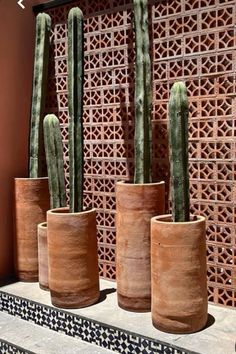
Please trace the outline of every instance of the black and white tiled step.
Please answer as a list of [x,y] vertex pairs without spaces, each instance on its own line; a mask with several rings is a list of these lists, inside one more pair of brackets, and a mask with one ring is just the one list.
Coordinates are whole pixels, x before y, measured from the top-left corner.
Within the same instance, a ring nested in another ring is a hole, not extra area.
[[24,321],[16,315],[12,316],[4,312],[0,312],[0,354],[10,354],[14,353],[19,354],[91,354],[112,354],[112,351],[90,344],[79,339],[73,338],[62,333],[59,333],[35,324],[31,320]]
[[[47,346],[47,352],[35,351],[35,347],[28,348],[38,353],[50,354],[53,353],[57,354],[61,353],[65,354],[80,353],[98,353],[114,352],[128,354],[192,354],[195,352],[186,350],[174,345],[170,344],[117,327],[109,325],[93,319],[47,305],[28,299],[2,291],[0,291],[0,310],[3,315],[10,317],[9,315],[14,316],[14,319],[22,322],[19,326],[20,330],[22,329],[22,323],[27,321],[30,325],[34,324],[33,332],[41,326],[43,330],[47,332],[48,343],[52,344],[50,350]],[[82,351],[72,351],[71,342],[64,344],[69,346],[69,351],[57,351],[63,347],[61,343],[57,349],[56,344],[60,343],[61,338],[57,340],[55,338],[55,333],[71,339],[78,342],[79,341],[86,345],[92,345],[94,348],[83,348]],[[36,342],[41,343],[42,335],[38,334]],[[95,350],[95,348],[100,348],[100,352]],[[14,342],[15,343],[22,346],[22,343],[18,343]],[[9,340],[13,342],[13,339]]]
[[36,354],[32,352],[24,349],[14,344],[9,342],[2,339],[0,339],[0,353],[3,354]]
[[[77,350],[81,344],[94,347],[92,351],[87,351],[85,346],[81,353],[104,353],[104,351],[128,354],[185,354],[189,353],[210,354],[235,354],[235,335],[236,309],[222,307],[213,305],[209,303],[208,307],[209,319],[206,328],[199,332],[188,335],[175,335],[159,331],[152,326],[151,313],[138,313],[125,311],[118,307],[117,302],[116,283],[107,280],[100,279],[101,296],[99,301],[95,304],[85,308],[65,311],[52,306],[49,292],[40,289],[38,283],[28,283],[16,282],[0,287],[0,319],[4,315],[21,322],[18,328],[22,329],[23,324],[32,326],[40,330],[47,331],[49,336],[62,336],[73,343],[77,343]],[[11,338],[2,336],[2,327],[0,331],[0,338],[14,344],[35,352],[32,348],[25,346],[26,341],[21,338],[18,342],[14,340],[15,336]],[[61,353],[53,350],[57,341],[53,340],[50,350],[42,351],[42,354]],[[37,344],[42,335],[38,335],[35,339]],[[68,354],[74,353],[70,350]],[[63,354],[67,353],[64,349]]]

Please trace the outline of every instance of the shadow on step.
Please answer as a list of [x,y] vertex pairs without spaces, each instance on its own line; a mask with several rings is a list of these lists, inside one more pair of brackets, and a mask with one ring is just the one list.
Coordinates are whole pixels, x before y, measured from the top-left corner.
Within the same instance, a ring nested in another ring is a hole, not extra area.
[[208,317],[207,322],[204,328],[202,329],[205,329],[212,326],[215,322],[215,319],[213,315],[212,317],[212,315],[208,313]]
[[4,278],[0,278],[0,287],[12,284],[18,281],[17,280],[13,275],[12,277]]
[[117,291],[116,290],[115,288],[107,288],[109,289],[104,289],[100,291],[100,299],[99,297],[98,303],[103,302],[105,299],[106,301],[107,295],[108,295]]

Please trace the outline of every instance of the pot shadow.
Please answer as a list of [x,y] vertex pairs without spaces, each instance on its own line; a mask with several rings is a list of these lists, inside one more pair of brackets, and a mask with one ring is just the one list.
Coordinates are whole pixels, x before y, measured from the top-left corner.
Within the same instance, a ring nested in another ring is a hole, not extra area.
[[1,278],[0,281],[0,287],[1,287],[5,286],[10,285],[19,281],[16,276],[11,276],[13,277],[9,277],[5,279],[6,278]]
[[206,324],[203,328],[193,333],[196,333],[201,332],[210,327],[215,323],[215,319],[214,316],[208,313],[208,316]]
[[107,296],[108,295],[117,291],[116,290],[115,288],[107,288],[109,289],[104,289],[100,291],[100,296],[97,302],[98,303],[100,303],[106,300]]
[[208,317],[207,322],[204,328],[202,329],[204,330],[212,326],[215,322],[215,320],[214,316],[208,313]]

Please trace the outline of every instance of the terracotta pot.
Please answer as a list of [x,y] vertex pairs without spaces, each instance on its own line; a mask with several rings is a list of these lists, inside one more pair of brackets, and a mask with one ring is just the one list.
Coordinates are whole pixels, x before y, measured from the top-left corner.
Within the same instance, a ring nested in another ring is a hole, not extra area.
[[15,181],[15,254],[16,272],[20,281],[38,281],[38,253],[37,230],[37,225],[45,221],[46,219],[46,213],[50,205],[50,200],[48,186],[48,178],[16,178]]
[[98,259],[97,246],[96,223],[96,213],[95,209],[78,213],[69,213],[68,208],[59,208],[48,211],[47,215],[48,235],[49,274],[49,285],[51,296],[52,304],[58,307],[69,308],[78,308],[88,306],[94,303],[98,300],[100,295],[99,288],[99,280]]
[[125,310],[141,312],[150,311],[151,307],[151,281],[150,258],[150,221],[153,216],[164,213],[165,197],[165,182],[144,184],[137,184],[118,182],[116,186],[116,275],[117,285],[118,305]]
[[201,216],[197,216],[193,221],[187,222],[172,222],[172,215],[163,215],[158,217],[153,218],[151,222],[151,260],[152,282],[152,320],[155,327],[165,332],[178,333],[190,333],[195,332],[201,329],[206,325],[207,319],[207,289],[206,266],[206,249],[205,226],[205,218]]
[[45,222],[38,225],[38,261],[39,285],[41,289],[45,290],[49,290],[48,277],[48,255],[47,234],[47,223]]

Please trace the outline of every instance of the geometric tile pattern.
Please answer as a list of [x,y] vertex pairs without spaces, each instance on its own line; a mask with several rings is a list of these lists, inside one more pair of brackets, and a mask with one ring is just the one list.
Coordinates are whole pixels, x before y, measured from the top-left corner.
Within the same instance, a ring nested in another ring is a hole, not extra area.
[[[190,106],[189,139],[189,160],[191,204],[191,213],[204,215],[207,220],[207,251],[209,300],[227,306],[236,306],[236,134],[236,15],[235,0],[157,0],[150,0],[149,5],[149,13],[152,65],[153,93],[153,180],[163,179],[168,187],[169,177],[167,132],[168,116],[168,104],[170,89],[175,80],[182,80],[186,82]],[[132,0],[80,0],[48,10],[53,20],[52,40],[50,60],[50,73],[46,111],[55,113],[59,116],[64,145],[66,180],[68,189],[68,126],[67,75],[67,17],[69,9],[73,6],[79,6],[84,14],[85,48],[84,116],[83,114],[84,132],[85,179],[84,184],[85,205],[95,207],[97,211],[99,266],[101,276],[110,279],[115,279],[115,181],[120,180],[127,180],[133,177],[134,157],[133,139],[134,135],[134,45]]]
[[0,340],[0,353],[3,354],[34,354],[33,352],[26,350],[20,347],[1,339]]
[[[135,354],[189,354],[193,353],[169,344],[165,343],[127,331],[112,326],[108,326],[100,322],[80,316],[58,309],[44,305],[0,291],[0,311],[4,312],[22,319],[72,337],[81,339],[82,340],[113,351],[119,353],[126,354],[130,353]],[[28,352],[20,351],[15,352],[21,354]],[[3,344],[0,343],[0,349]],[[12,351],[9,351],[10,353],[16,353]],[[1,352],[2,353],[7,353],[9,352]]]

